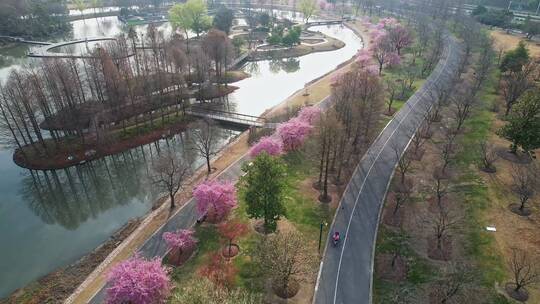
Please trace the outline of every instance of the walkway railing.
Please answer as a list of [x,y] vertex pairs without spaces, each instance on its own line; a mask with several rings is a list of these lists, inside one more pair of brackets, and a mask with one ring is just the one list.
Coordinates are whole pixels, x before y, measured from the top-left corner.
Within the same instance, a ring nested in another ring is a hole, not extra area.
[[191,115],[204,118],[209,118],[218,121],[240,125],[250,127],[264,127],[266,123],[265,119],[257,116],[250,115],[227,111],[208,108],[201,106],[193,105],[185,109],[185,113]]

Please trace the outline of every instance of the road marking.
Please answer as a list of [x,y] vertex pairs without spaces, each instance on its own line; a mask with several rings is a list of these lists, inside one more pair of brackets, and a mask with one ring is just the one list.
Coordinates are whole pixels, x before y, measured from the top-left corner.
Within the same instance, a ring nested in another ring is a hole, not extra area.
[[428,84],[426,84],[426,90],[418,96],[414,104],[408,107],[408,111],[402,119],[398,123],[396,127],[389,136],[381,148],[379,152],[367,172],[362,183],[360,190],[354,204],[353,209],[350,215],[345,234],[345,238],[343,244],[338,265],[338,269],[336,275],[336,282],[334,292],[334,298],[333,303],[336,304],[340,273],[343,256],[346,245],[348,239],[348,235],[352,221],[353,216],[366,181],[370,173],[381,154],[384,150],[387,144],[394,135],[399,128],[403,121],[408,117],[412,110],[425,95],[428,91],[428,87],[431,86],[431,83],[437,83],[443,74],[446,67],[449,61],[450,56],[450,49],[453,46],[449,46],[447,57],[445,60],[444,67],[437,76],[435,80],[432,81]]

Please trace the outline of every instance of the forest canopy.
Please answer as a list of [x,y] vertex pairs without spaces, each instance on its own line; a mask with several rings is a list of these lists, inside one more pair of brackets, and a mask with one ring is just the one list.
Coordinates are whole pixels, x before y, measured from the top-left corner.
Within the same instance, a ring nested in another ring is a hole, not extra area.
[[65,33],[71,29],[70,24],[67,19],[68,11],[65,0],[29,0],[25,1],[15,0],[2,0],[0,3],[0,32],[4,35],[31,37],[44,37],[60,33]]

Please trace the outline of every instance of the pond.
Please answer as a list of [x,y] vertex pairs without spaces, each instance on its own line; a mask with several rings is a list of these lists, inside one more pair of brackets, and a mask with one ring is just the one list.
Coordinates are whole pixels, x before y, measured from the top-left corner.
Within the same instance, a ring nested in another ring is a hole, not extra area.
[[[0,297],[6,296],[15,289],[25,285],[57,268],[74,262],[95,248],[130,220],[148,213],[160,192],[149,181],[149,169],[158,152],[169,147],[195,167],[202,165],[204,161],[192,150],[189,131],[178,134],[168,141],[164,140],[81,166],[54,172],[31,172],[13,164],[11,148],[0,145],[0,224]],[[296,58],[263,61],[247,63],[244,68],[252,77],[233,84],[241,88],[227,98],[231,108],[244,114],[259,115],[267,109],[283,101],[286,97],[303,88],[304,84],[334,69],[337,65],[353,56],[362,45],[361,40],[350,30],[337,25],[312,28],[346,42],[346,47],[336,51],[312,54]],[[102,23],[98,26],[95,19],[74,22],[73,38],[101,36],[111,36],[121,32],[124,28],[112,17],[100,18]],[[16,67],[28,61],[24,56],[29,46],[19,46],[1,53],[0,79],[5,79],[9,68]],[[232,140],[238,131],[221,129],[219,136],[222,146]],[[171,30],[169,24],[163,24],[159,27],[166,32]],[[137,31],[144,31],[146,26],[140,26]]]

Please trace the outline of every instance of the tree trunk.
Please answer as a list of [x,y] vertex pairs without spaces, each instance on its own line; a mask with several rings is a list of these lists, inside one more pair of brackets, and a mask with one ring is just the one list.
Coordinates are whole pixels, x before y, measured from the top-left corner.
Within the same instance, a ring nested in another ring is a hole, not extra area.
[[169,195],[170,196],[170,200],[171,204],[170,205],[170,209],[174,209],[175,207],[175,202],[174,193],[171,192]]

